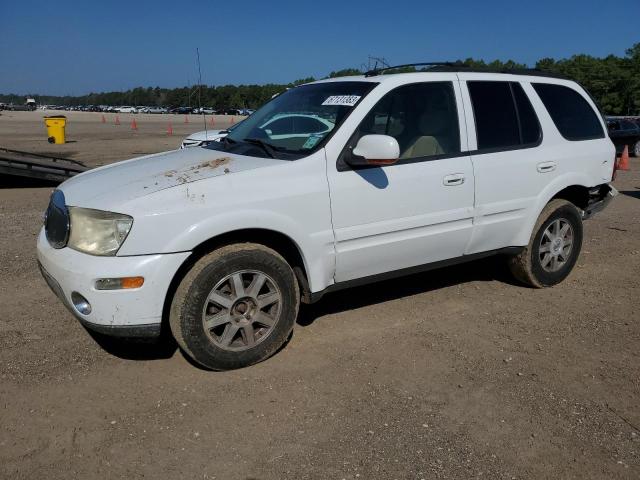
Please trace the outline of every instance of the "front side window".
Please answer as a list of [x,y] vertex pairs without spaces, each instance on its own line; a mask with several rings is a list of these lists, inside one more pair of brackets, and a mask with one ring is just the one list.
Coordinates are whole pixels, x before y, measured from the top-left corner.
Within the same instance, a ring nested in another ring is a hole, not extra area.
[[218,142],[212,142],[207,148],[229,151],[234,153],[288,159],[294,159],[307,155],[319,147],[339,126],[355,107],[378,83],[373,82],[345,81],[337,81],[304,85],[287,90],[266,104],[230,131],[227,137]]
[[392,136],[397,140],[400,148],[400,159],[404,160],[459,153],[460,151],[460,137],[455,95],[452,82],[428,82],[399,87],[385,95],[372,109],[361,123],[351,143],[355,144],[362,136],[370,134],[380,134]]
[[601,124],[596,113],[583,96],[571,88],[562,85],[538,83],[532,83],[533,87],[545,106],[559,132],[565,139],[575,141],[603,138],[604,134]]

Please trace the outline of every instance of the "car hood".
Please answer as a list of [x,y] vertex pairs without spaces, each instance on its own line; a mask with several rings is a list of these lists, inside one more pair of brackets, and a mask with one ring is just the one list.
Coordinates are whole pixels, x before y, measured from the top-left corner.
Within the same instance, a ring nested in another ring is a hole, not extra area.
[[204,148],[192,148],[161,153],[137,158],[109,165],[85,172],[66,181],[58,188],[64,192],[67,205],[99,209],[110,209],[136,198],[148,195],[165,189],[172,188],[214,177],[283,164],[288,161],[269,158],[242,156]]

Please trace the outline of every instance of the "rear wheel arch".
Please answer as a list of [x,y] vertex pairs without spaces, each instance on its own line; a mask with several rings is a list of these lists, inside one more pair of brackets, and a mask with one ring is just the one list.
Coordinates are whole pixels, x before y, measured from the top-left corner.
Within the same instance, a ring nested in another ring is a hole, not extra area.
[[581,185],[571,185],[564,188],[555,194],[545,205],[556,199],[562,199],[570,202],[583,211],[587,208],[589,201],[589,188]]

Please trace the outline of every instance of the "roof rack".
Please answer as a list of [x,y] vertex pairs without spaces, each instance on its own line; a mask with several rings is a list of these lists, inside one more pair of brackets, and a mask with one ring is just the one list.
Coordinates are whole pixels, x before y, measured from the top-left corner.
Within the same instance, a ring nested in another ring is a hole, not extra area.
[[414,63],[383,67],[384,68],[375,68],[364,73],[366,77],[375,76],[380,74],[386,71],[396,69],[410,67],[424,66],[429,67],[443,66],[450,67],[456,65],[455,63],[451,62],[425,62],[421,63]]
[[392,66],[377,69],[373,69],[364,73],[365,77],[377,76],[386,71],[403,68],[420,66],[425,67],[429,67],[427,71],[434,72],[466,72],[489,73],[495,73],[536,76],[563,79],[569,79],[565,75],[535,68],[494,69],[486,67],[473,67],[462,62],[424,62],[422,63],[415,63]]

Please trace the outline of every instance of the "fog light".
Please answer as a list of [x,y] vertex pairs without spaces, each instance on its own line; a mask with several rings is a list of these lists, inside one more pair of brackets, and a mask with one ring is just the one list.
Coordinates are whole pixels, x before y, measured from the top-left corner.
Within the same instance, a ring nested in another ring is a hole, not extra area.
[[143,285],[144,281],[144,277],[123,277],[119,278],[108,278],[100,279],[96,280],[95,284],[95,288],[98,290],[132,289],[139,288]]
[[77,292],[71,292],[71,299],[74,306],[81,314],[86,315],[90,314],[92,309],[90,304],[87,299]]

